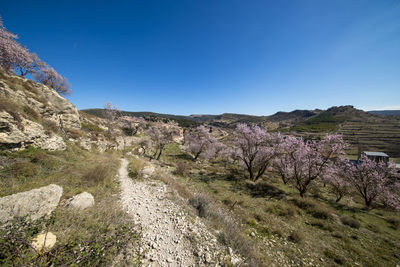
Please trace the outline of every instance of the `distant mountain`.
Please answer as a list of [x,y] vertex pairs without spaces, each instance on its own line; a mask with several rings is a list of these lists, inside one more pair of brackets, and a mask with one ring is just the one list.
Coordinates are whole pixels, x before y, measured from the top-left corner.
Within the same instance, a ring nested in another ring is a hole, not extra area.
[[369,113],[377,115],[390,116],[400,116],[400,110],[375,110],[373,111],[366,111]]

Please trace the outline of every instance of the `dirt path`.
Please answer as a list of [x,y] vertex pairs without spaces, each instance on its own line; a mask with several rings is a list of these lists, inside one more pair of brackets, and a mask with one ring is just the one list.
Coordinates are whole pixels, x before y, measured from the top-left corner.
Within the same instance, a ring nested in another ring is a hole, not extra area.
[[209,232],[204,224],[197,218],[189,217],[182,208],[168,198],[171,191],[165,184],[159,181],[150,179],[140,180],[133,180],[128,177],[127,164],[127,160],[122,159],[121,166],[119,170],[119,176],[122,191],[121,196],[121,201],[124,208],[133,218],[134,221],[142,226],[143,230],[143,236],[142,241],[144,245],[145,253],[144,266],[199,266],[210,265],[217,266],[223,263],[227,257],[227,249],[220,246],[215,237]]

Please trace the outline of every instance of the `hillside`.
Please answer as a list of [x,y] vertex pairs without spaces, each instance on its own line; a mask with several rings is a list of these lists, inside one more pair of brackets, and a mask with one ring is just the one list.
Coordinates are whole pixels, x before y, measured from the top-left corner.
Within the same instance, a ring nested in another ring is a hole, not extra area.
[[375,115],[392,116],[400,116],[400,110],[377,110],[373,111],[368,111],[368,113],[375,114]]
[[[241,114],[226,113],[219,115],[194,115],[186,116],[154,113],[152,112],[134,112],[120,111],[120,115],[139,116],[143,117],[149,120],[174,120],[178,122],[181,127],[195,127],[203,123],[218,128],[227,128],[232,129],[236,127],[237,123],[256,123],[270,130],[296,133],[303,136],[318,137],[327,133],[336,133],[343,134],[344,138],[352,145],[352,153],[355,154],[358,148],[365,150],[383,151],[387,153],[392,157],[400,157],[400,117],[392,116],[382,116],[356,109],[352,106],[342,106],[338,107],[332,107],[326,110],[295,110],[291,112],[278,112],[269,116],[256,116]],[[81,110],[86,113],[101,117],[104,117],[104,110],[100,109]]]

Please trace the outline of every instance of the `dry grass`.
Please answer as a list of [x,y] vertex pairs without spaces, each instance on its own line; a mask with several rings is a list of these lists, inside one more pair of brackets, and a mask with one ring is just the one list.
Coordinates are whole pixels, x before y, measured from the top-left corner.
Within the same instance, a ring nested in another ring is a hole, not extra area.
[[171,175],[163,171],[158,170],[152,176],[162,181],[169,185],[184,199],[194,208],[199,216],[205,219],[208,224],[213,228],[219,231],[219,235],[218,238],[220,242],[232,248],[240,254],[246,259],[246,263],[250,266],[258,266],[261,262],[261,257],[257,247],[245,233],[245,229],[240,226],[240,223],[231,216],[230,212],[205,192],[193,194],[185,184]]
[[138,176],[140,172],[141,169],[146,166],[146,162],[143,159],[134,157],[130,161],[129,159],[128,169],[128,173],[129,177],[134,178],[138,178]]
[[[13,230],[14,235],[19,237],[16,243],[9,243],[10,237],[6,232],[0,232],[0,237],[2,241],[6,240],[10,247],[0,246],[1,253],[0,264],[6,265],[11,262],[17,265],[24,265],[31,264],[41,266],[56,266],[68,263],[67,265],[97,265],[108,266],[119,257],[118,264],[122,266],[139,264],[141,255],[137,251],[137,244],[140,232],[118,205],[118,197],[119,187],[115,178],[119,164],[119,154],[115,152],[108,152],[102,153],[86,151],[75,145],[68,145],[66,151],[49,152],[30,147],[27,149],[16,152],[0,152],[0,161],[4,167],[0,172],[0,196],[28,190],[54,183],[63,187],[63,200],[83,191],[93,194],[96,205],[83,211],[72,211],[61,206],[57,208],[51,220],[45,220],[45,224],[36,225],[25,224],[17,231]],[[31,238],[34,234],[47,229],[57,235],[56,247],[50,253],[36,254],[27,247],[25,240]],[[118,256],[126,253],[125,249],[131,250],[129,262],[125,261],[123,256]],[[22,254],[23,259],[15,251],[16,246]]]

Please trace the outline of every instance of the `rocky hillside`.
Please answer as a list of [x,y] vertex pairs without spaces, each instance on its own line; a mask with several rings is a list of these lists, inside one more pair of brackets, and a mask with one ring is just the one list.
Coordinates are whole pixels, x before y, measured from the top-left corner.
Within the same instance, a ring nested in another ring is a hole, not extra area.
[[63,97],[53,90],[48,87],[14,75],[10,76],[0,70],[0,146],[3,148],[22,148],[28,145],[32,145],[49,150],[61,150],[65,149],[65,143],[61,135],[71,130],[79,130],[81,126],[79,115],[76,107]]

